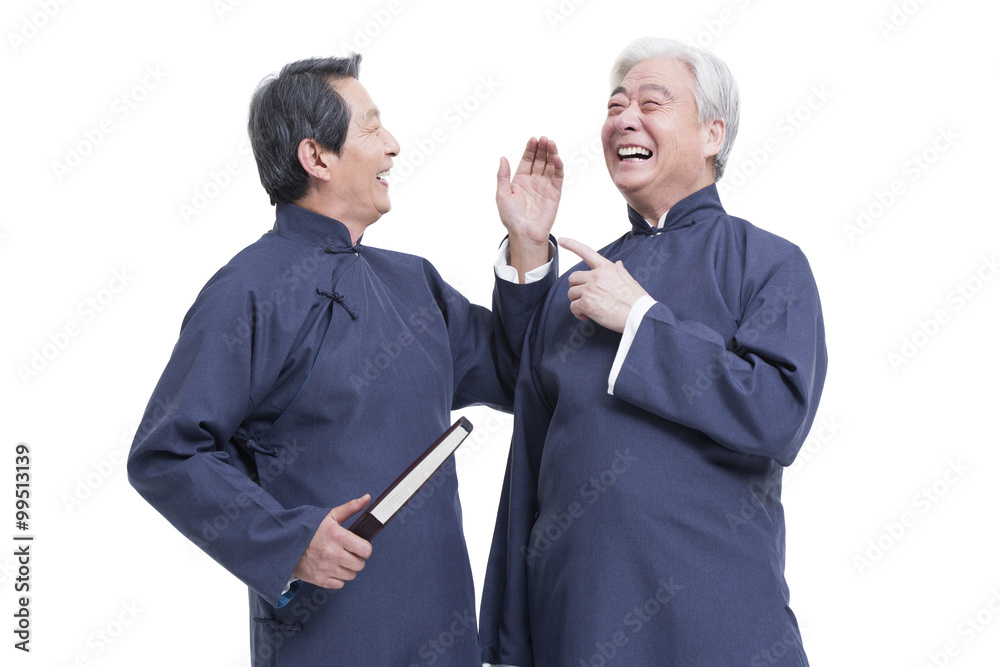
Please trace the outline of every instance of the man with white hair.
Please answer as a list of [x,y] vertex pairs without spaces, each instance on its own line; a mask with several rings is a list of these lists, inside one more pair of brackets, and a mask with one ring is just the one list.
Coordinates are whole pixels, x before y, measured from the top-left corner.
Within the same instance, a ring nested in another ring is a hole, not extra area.
[[808,665],[784,576],[784,523],[780,494],[782,467],[792,463],[814,420],[827,366],[820,300],[806,257],[796,246],[724,211],[715,184],[722,175],[738,124],[738,91],[727,66],[713,54],[673,41],[646,37],[627,46],[614,65],[608,111],[601,135],[609,174],[627,202],[630,231],[598,252],[568,238],[559,242],[586,261],[560,278],[534,317],[522,356],[515,398],[515,431],[482,601],[481,640],[484,661],[526,667],[622,665],[659,666]]

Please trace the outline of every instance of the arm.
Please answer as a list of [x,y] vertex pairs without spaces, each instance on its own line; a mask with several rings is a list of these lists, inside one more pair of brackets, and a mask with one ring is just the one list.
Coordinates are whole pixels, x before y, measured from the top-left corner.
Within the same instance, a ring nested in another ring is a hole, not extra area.
[[449,330],[455,370],[454,409],[477,402],[507,411],[511,409],[521,350],[529,320],[555,280],[558,273],[549,231],[554,221],[560,197],[563,178],[563,166],[554,141],[543,138],[528,141],[513,179],[506,159],[502,157],[498,177],[496,200],[501,219],[509,234],[502,248],[506,249],[512,276],[506,276],[498,267],[491,311],[471,304],[433,272],[432,279],[437,285],[436,298],[442,309]]
[[[330,509],[310,506],[285,508],[249,477],[255,468],[246,451],[233,444],[233,438],[245,418],[253,412],[254,382],[266,384],[283,359],[254,362],[254,348],[260,357],[265,318],[255,311],[251,297],[240,298],[237,291],[225,288],[225,273],[210,282],[188,314],[172,356],[152,396],[144,421],[130,452],[128,464],[129,480],[139,493],[175,527],[236,576],[275,606],[294,571],[314,578],[315,571],[296,570]],[[238,322],[258,322],[253,335],[248,338],[239,336]],[[154,406],[170,405],[165,418],[153,420]],[[358,563],[347,560],[348,570]]]
[[508,238],[501,246],[501,252],[510,266],[503,266],[499,257],[496,266],[496,280],[493,299],[494,330],[498,332],[499,372],[505,383],[511,388],[515,382],[528,323],[538,305],[558,277],[558,261],[550,231],[558,208],[563,180],[563,165],[554,141],[542,137],[539,141],[532,137],[527,143],[514,178],[510,179],[510,167],[505,158],[501,158],[496,197],[499,216],[508,231]]
[[[654,302],[641,318],[630,342],[626,334],[615,367],[621,367],[610,391],[617,397],[659,416],[703,432],[720,445],[742,453],[769,457],[784,465],[790,465],[808,433],[818,405],[827,365],[822,316],[818,294],[806,258],[797,250],[787,257],[749,299],[732,340],[698,322],[678,320],[668,305]],[[639,301],[645,294],[623,268],[610,262],[579,243],[573,246],[594,269],[570,280],[571,310],[581,319],[589,318],[616,331],[624,331],[633,305],[640,309],[650,304]]]

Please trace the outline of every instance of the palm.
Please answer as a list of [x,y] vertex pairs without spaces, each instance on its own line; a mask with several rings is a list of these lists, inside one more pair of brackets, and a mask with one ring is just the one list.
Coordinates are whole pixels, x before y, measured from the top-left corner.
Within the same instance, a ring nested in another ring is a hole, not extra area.
[[557,212],[563,180],[563,165],[554,142],[543,137],[539,140],[532,138],[528,142],[513,179],[510,178],[510,168],[506,159],[502,159],[498,176],[497,205],[501,220],[511,235],[525,238],[534,243],[546,243]]

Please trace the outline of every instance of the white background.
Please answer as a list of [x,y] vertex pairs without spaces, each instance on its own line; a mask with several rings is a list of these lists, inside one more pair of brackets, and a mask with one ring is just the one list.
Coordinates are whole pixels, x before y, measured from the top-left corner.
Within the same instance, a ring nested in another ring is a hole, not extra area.
[[[786,476],[787,578],[813,667],[853,665],[995,665],[1000,654],[1000,542],[998,530],[997,343],[1000,234],[992,198],[996,188],[997,4],[985,2],[726,0],[703,3],[597,0],[476,4],[447,0],[353,1],[186,0],[168,3],[6,0],[3,11],[3,203],[0,254],[4,299],[0,538],[0,633],[4,665],[247,665],[246,588],[179,535],[129,487],[123,463],[146,402],[173,346],[182,317],[205,281],[236,252],[270,228],[274,218],[245,145],[246,106],[257,81],[292,60],[359,49],[364,55],[361,78],[400,144],[392,211],[367,232],[365,243],[424,255],[472,300],[489,304],[492,256],[502,232],[492,203],[498,157],[517,158],[527,137],[544,133],[557,140],[569,175],[555,231],[600,247],[627,230],[624,203],[608,179],[598,148],[611,62],[626,42],[645,34],[672,36],[709,47],[727,60],[742,88],[742,122],[722,191],[726,209],[800,245],[811,261],[824,304],[831,367],[813,435]],[[469,409],[478,436],[459,457],[467,533],[476,579],[482,578],[510,429],[510,417]],[[22,441],[32,450],[31,654],[14,650],[14,447]]]

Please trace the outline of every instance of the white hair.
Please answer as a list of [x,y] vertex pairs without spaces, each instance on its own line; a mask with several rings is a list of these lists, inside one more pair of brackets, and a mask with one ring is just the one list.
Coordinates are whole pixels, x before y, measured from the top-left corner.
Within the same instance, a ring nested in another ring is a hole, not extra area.
[[739,117],[739,92],[735,81],[727,65],[715,55],[708,51],[676,40],[654,37],[643,37],[632,42],[620,53],[613,66],[611,74],[611,90],[615,90],[621,85],[629,71],[640,62],[652,59],[678,60],[688,66],[694,78],[694,94],[697,107],[698,121],[702,123],[719,119],[725,123],[724,141],[714,160],[714,177],[717,182],[722,176],[738,129]]

